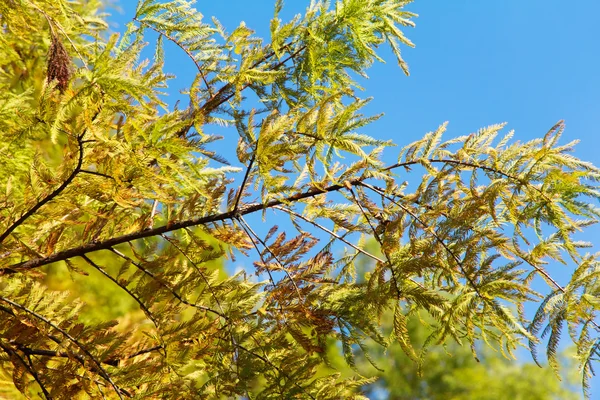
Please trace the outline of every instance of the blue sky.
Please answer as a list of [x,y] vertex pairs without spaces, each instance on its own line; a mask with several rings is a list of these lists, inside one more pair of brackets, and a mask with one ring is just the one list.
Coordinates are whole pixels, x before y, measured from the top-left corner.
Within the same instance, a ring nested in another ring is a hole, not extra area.
[[[411,77],[404,77],[389,50],[382,51],[387,64],[376,64],[369,72],[370,79],[362,83],[366,90],[364,96],[374,96],[366,111],[375,114],[382,112],[386,115],[363,132],[382,139],[392,139],[400,146],[416,140],[445,121],[450,122],[446,138],[467,134],[490,124],[508,122],[507,129],[515,129],[515,139],[526,140],[541,136],[560,119],[567,120],[563,143],[580,138],[575,155],[600,166],[600,76],[598,72],[600,28],[597,18],[600,13],[600,0],[580,0],[569,2],[554,0],[467,0],[437,1],[417,0],[406,9],[418,13],[417,27],[404,32],[416,45],[415,49],[406,48],[403,53],[411,71]],[[215,16],[230,30],[243,21],[260,36],[267,37],[274,0],[243,0],[207,1],[199,0],[195,7],[206,16]],[[166,69],[178,76],[170,89],[173,99],[178,98],[177,91],[190,84],[195,68],[191,61],[174,48],[167,47]],[[123,14],[113,13],[113,30],[121,31],[133,15],[136,1],[119,1]],[[309,0],[287,0],[282,18],[304,10]],[[600,250],[600,227],[593,227],[579,238],[597,243],[595,251]],[[549,270],[564,282],[571,271],[562,265],[552,265]],[[600,398],[600,378],[592,381],[592,398]],[[397,152],[391,148],[392,161]]]

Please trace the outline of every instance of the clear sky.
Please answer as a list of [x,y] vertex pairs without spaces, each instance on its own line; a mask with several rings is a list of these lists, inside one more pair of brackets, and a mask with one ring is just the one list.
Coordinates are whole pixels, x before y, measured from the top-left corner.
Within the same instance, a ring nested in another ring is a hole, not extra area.
[[[389,51],[382,51],[387,64],[376,64],[369,72],[370,79],[363,82],[366,96],[375,97],[366,111],[373,114],[384,112],[385,116],[363,132],[382,139],[392,139],[400,146],[416,140],[445,121],[451,122],[446,137],[463,135],[493,123],[508,122],[507,129],[515,129],[515,139],[526,140],[541,136],[560,119],[566,120],[566,129],[562,142],[581,139],[574,155],[600,166],[600,67],[600,22],[600,0],[579,0],[568,2],[556,0],[417,0],[406,8],[419,14],[416,28],[404,31],[416,45],[415,49],[405,48],[403,54],[411,69],[411,77],[404,77]],[[243,21],[261,37],[268,37],[268,28],[273,9],[273,0],[233,0],[211,1],[199,0],[195,7],[207,17],[216,16],[229,31]],[[166,69],[178,76],[170,91],[174,99],[179,97],[176,92],[190,84],[195,70],[193,63],[174,48],[167,47]],[[121,31],[134,14],[135,0],[118,2],[124,13],[113,13],[113,30]],[[282,18],[304,10],[309,0],[287,0]],[[600,251],[600,227],[595,226],[579,238],[596,243],[594,251]],[[552,265],[550,271],[564,280],[569,276],[570,270],[560,265]],[[592,380],[592,398],[600,398],[600,378]],[[398,153],[392,149],[390,160]]]

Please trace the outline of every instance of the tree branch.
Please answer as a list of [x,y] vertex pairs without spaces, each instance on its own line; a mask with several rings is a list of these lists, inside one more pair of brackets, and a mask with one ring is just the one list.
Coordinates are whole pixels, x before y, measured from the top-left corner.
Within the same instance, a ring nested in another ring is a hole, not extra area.
[[27,219],[37,212],[42,207],[60,194],[74,179],[81,170],[84,151],[81,137],[77,137],[78,147],[78,159],[76,167],[74,169],[64,182],[57,188],[44,198],[38,202],[9,227],[6,230],[0,237],[0,244],[18,227]]
[[[390,270],[395,289],[397,296],[398,301],[401,299],[402,295],[396,274],[393,268],[393,264],[391,258],[386,250],[383,242],[375,227],[372,223],[352,188],[352,182],[347,182],[351,185],[345,188],[351,193],[352,197],[359,208],[363,216],[367,222],[373,233],[375,239],[380,246],[381,250],[385,257],[387,262],[382,265],[387,264]],[[360,181],[355,184],[355,185],[360,183]]]
[[274,281],[267,263],[264,259],[262,254],[254,241],[254,238],[263,246],[266,251],[270,253],[274,260],[279,264],[279,268],[283,271],[292,284],[298,296],[300,303],[304,303],[304,299],[297,285],[292,277],[286,269],[283,264],[276,255],[270,248],[265,241],[260,238],[252,229],[246,221],[240,216],[239,221],[243,227],[245,232],[252,242],[262,261],[263,262],[273,284],[275,287],[275,281]]
[[[324,188],[313,187],[306,191],[297,193],[283,198],[260,203],[254,203],[239,207],[240,209],[176,222],[171,222],[156,228],[142,230],[128,234],[111,238],[104,241],[87,243],[80,246],[59,252],[46,257],[36,258],[9,266],[0,269],[0,277],[4,274],[12,274],[54,263],[100,250],[108,250],[117,245],[140,239],[159,235],[185,228],[227,220],[232,220],[241,216],[310,198],[323,194],[335,192],[347,187],[346,184],[357,186],[369,177],[363,176],[343,182],[345,184],[334,184]],[[428,161],[434,163],[452,163],[471,168],[480,169],[500,174],[512,180],[522,183],[518,178],[493,168],[472,163],[465,163],[451,159],[429,159]],[[419,161],[411,161],[396,164],[386,167],[385,171],[407,166],[419,164]]]
[[198,309],[203,311],[207,311],[215,314],[227,320],[230,318],[223,313],[217,311],[205,306],[195,304],[188,301],[178,294],[175,290],[171,288],[164,282],[149,271],[140,264],[121,252],[113,248],[110,248],[111,251],[120,257],[128,261],[138,269],[150,277],[162,286],[179,301],[184,304]]
[[111,238],[100,242],[92,242],[45,257],[37,258],[16,264],[0,269],[0,276],[4,274],[11,274],[39,267],[99,250],[108,250],[117,245],[133,241],[139,239],[155,236],[185,228],[227,220],[233,220],[239,215],[245,215],[277,206],[317,196],[321,194],[337,191],[345,186],[339,185],[332,185],[324,189],[312,188],[308,191],[295,194],[284,198],[280,200],[273,200],[262,203],[255,203],[240,207],[238,211],[230,211],[222,213],[170,223],[156,228],[142,230],[128,234]]
[[184,45],[174,38],[165,32],[161,31],[144,21],[140,20],[135,16],[132,20],[138,22],[143,25],[159,34],[164,36],[170,41],[179,47],[183,51],[184,51],[189,58],[193,61],[201,77],[207,88],[207,90],[210,96],[213,96],[210,86],[206,79],[205,75],[197,61],[193,55]]
[[[30,355],[34,355],[47,357],[64,358],[73,358],[77,360],[81,363],[85,363],[85,358],[80,355],[67,352],[43,349],[35,349],[27,347],[20,343],[15,343],[16,347],[25,354]],[[160,350],[164,347],[159,345],[149,348],[140,350],[125,357],[121,358],[112,358],[100,361],[101,363],[116,367],[118,366],[120,361],[126,360],[151,352]]]
[[[161,237],[168,242],[181,254],[187,259],[196,270],[203,279],[221,312],[221,316],[227,321],[226,326],[228,327],[231,340],[233,346],[235,347],[237,344],[233,331],[233,320],[226,316],[225,311],[221,304],[221,303],[212,286],[202,271],[198,266],[180,246],[176,244],[175,240],[174,240],[163,234]],[[235,349],[233,358],[236,362],[236,368],[240,366],[238,364],[239,355]],[[199,295],[196,301],[201,297]],[[193,304],[196,306],[196,303]]]
[[22,365],[29,373],[39,385],[43,393],[46,400],[52,400],[52,397],[48,391],[45,386],[41,381],[30,360],[28,356],[29,363],[26,363],[19,353],[12,349],[8,346],[4,344],[0,341],[0,348],[11,357],[17,358]]
[[399,207],[408,214],[426,230],[431,234],[438,243],[440,243],[455,261],[466,279],[480,298],[483,298],[472,278],[467,273],[462,262],[459,258],[449,247],[441,237],[437,233],[437,232],[426,223],[417,215],[408,208],[385,194],[385,193],[370,185],[363,182],[359,184],[365,187],[380,195]]
[[237,211],[240,203],[240,201],[243,196],[247,182],[249,178],[251,169],[252,169],[255,160],[256,154],[256,150],[254,150],[252,154],[252,156],[246,169],[243,179],[236,197],[235,203],[233,209],[233,211]]
[[81,173],[85,173],[102,177],[113,180],[114,182],[115,178],[109,175],[104,174],[96,171],[93,171],[81,169],[79,172]]
[[357,246],[346,240],[341,236],[330,230],[324,226],[307,218],[302,215],[291,210],[287,208],[279,206],[274,206],[273,208],[283,211],[287,213],[292,216],[299,218],[308,223],[322,230],[327,233],[334,238],[344,243],[354,249],[358,252],[370,258],[383,264],[387,263],[382,259],[362,249]]
[[[0,244],[18,227],[27,219],[37,212],[42,207],[63,192],[67,187],[82,170],[84,154],[84,150],[83,146],[84,142],[83,138],[87,132],[87,128],[85,128],[81,134],[76,137],[78,145],[78,159],[76,167],[62,184],[28,211],[24,214],[7,229],[0,237]],[[102,109],[101,105],[91,119],[92,124],[97,119]]]
[[116,279],[109,274],[101,267],[84,254],[81,256],[87,263],[98,271],[126,292],[129,296],[135,300],[146,315],[151,321],[154,325],[157,330],[159,330],[158,323],[149,309],[141,300],[141,299],[126,286],[122,284]]
[[[227,94],[227,92],[231,91],[233,86],[231,83],[227,83],[216,93],[212,96],[201,106],[199,110],[206,115],[213,111],[217,108],[231,99],[235,94],[235,90],[231,93]],[[282,66],[288,61],[299,55],[302,51],[306,49],[306,45],[302,45],[293,53],[283,60],[282,60],[268,69],[270,71],[276,70]],[[255,68],[275,55],[274,51],[266,54],[263,58],[255,63],[251,68]],[[251,84],[244,84],[241,89],[242,90],[248,88]]]
[[310,397],[311,399],[316,400],[316,398],[306,391],[306,388],[302,387],[296,382],[286,373],[273,363],[265,357],[262,356],[248,349],[243,346],[238,344],[237,347],[242,350],[259,359],[277,371],[285,378],[292,382],[296,386],[304,393]]
[[[542,194],[546,200],[550,201],[544,193],[537,187],[524,180],[495,168],[490,167],[474,163],[452,159],[448,159],[425,159],[430,163],[436,163],[453,164],[474,169],[480,169],[489,172],[496,173],[504,177],[520,183],[525,186],[530,187]],[[421,164],[421,160],[415,160],[413,161],[409,161],[394,164],[383,169],[385,171],[387,171],[401,167],[407,167],[413,165]]]

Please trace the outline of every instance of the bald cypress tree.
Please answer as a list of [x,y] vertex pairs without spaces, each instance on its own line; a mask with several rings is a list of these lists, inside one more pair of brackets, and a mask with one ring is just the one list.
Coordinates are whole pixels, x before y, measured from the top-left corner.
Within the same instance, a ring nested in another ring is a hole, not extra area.
[[[349,365],[354,366],[356,351],[368,356],[367,338],[383,346],[396,342],[417,367],[425,354],[409,340],[407,320],[426,316],[434,321],[428,343],[454,341],[470,344],[475,357],[480,340],[510,356],[520,343],[527,343],[535,357],[542,337],[550,365],[558,371],[557,347],[562,333],[567,333],[576,345],[584,388],[598,350],[598,257],[580,250],[589,245],[572,239],[574,233],[598,221],[598,168],[571,155],[574,142],[559,142],[564,126],[560,122],[539,138],[522,144],[497,124],[460,138],[443,139],[444,125],[396,153],[397,163],[385,164],[380,157],[393,143],[368,137],[360,130],[379,116],[362,115],[369,100],[359,97],[357,78],[379,59],[378,48],[389,45],[403,73],[409,74],[400,50],[412,44],[403,31],[414,24],[407,0],[311,1],[305,13],[287,22],[278,17],[283,2],[277,0],[269,38],[259,39],[245,23],[228,30],[215,20],[208,21],[187,1],[139,1],[135,17],[122,35],[109,35],[99,0],[11,0],[0,3],[0,290],[0,394],[53,398],[332,398],[361,398],[360,388],[373,379],[323,375],[319,366],[327,363],[326,343],[335,339]],[[163,43],[172,42],[198,69],[189,86],[189,107],[181,109],[163,98],[172,71],[163,71]],[[210,145],[221,138],[208,132],[213,124],[230,126],[238,147],[227,154],[216,154]],[[544,266],[555,259],[573,266],[570,284],[561,287]],[[152,60],[141,60],[145,32],[159,34]],[[357,274],[355,261],[361,254],[377,262],[370,274]],[[226,275],[221,262],[235,258],[246,267],[241,273]],[[393,314],[392,335],[381,334],[380,317]],[[423,174],[413,191],[400,183],[409,174]],[[379,256],[363,248],[366,237],[374,237],[381,249]],[[530,282],[539,275],[548,287],[544,293],[532,289]],[[540,306],[532,318],[524,314],[523,304],[534,301]],[[252,215],[262,216],[268,229],[257,228]]]

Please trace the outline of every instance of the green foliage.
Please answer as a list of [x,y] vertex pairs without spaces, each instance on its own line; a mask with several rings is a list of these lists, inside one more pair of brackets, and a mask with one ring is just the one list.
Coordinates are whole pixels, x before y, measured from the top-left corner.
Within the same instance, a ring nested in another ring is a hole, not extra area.
[[[335,341],[330,341],[327,351],[331,367],[348,376],[358,373],[364,376],[378,376],[378,380],[362,389],[370,399],[451,399],[455,400],[486,399],[492,400],[513,399],[576,399],[581,397],[572,389],[576,387],[577,373],[572,361],[572,354],[565,352],[560,355],[562,382],[554,378],[552,369],[539,367],[532,363],[521,363],[504,357],[487,346],[477,345],[478,358],[474,358],[470,348],[452,341],[441,344],[426,344],[436,322],[426,315],[399,318],[404,322],[401,337],[405,337],[408,341],[392,340],[386,348],[373,341],[367,341],[365,353],[356,351],[355,372],[346,365]],[[382,334],[394,338],[400,313],[388,310],[381,319]],[[363,256],[356,262],[360,276],[374,268],[374,261]],[[378,244],[370,240],[364,248],[373,253],[378,254]],[[414,367],[414,352],[422,353],[420,369]],[[415,347],[415,351],[406,351],[405,346],[407,342]]]
[[[397,164],[385,166],[380,157],[392,143],[367,137],[359,130],[377,117],[360,114],[368,100],[357,97],[355,76],[380,59],[376,49],[387,42],[405,73],[399,45],[412,45],[399,28],[412,27],[414,14],[403,9],[410,1],[372,0],[312,1],[304,14],[286,23],[277,17],[283,2],[277,2],[269,40],[258,39],[244,23],[228,33],[217,20],[207,23],[188,1],[139,1],[135,17],[123,35],[108,35],[98,1],[9,0],[0,4],[0,88],[0,377],[1,391],[48,398],[214,398],[244,396],[251,398],[362,398],[360,389],[373,378],[322,374],[328,340],[338,341],[348,364],[356,367],[356,349],[369,358],[368,340],[385,347],[395,342],[418,365],[427,353],[415,350],[409,334],[409,320],[420,313],[434,321],[427,343],[466,342],[475,354],[481,340],[508,356],[525,340],[534,354],[540,338],[548,338],[546,354],[552,367],[558,367],[557,347],[564,326],[576,346],[584,387],[598,352],[598,256],[580,253],[587,244],[573,240],[574,233],[597,221],[599,212],[590,202],[598,197],[599,169],[568,154],[575,143],[559,144],[562,122],[542,138],[525,143],[511,141],[512,132],[497,141],[502,126],[491,126],[473,134],[442,142],[443,127],[401,150]],[[190,107],[183,111],[163,100],[170,75],[163,71],[163,41],[173,41],[198,69],[189,89]],[[235,126],[239,139],[236,151],[222,157],[209,148],[219,137],[207,133],[212,124]],[[544,267],[553,259],[574,266],[570,283],[561,287]],[[160,33],[153,61],[140,60],[145,31]],[[421,182],[411,193],[396,182],[398,172],[423,171]],[[255,262],[231,277],[223,273],[222,261],[242,256]],[[369,276],[357,275],[355,261],[362,254],[378,262]],[[270,232],[255,232],[250,215],[262,212]],[[363,250],[364,238],[372,236],[381,245],[381,257]],[[380,320],[393,311],[393,332],[387,337],[381,333]],[[533,291],[530,280],[540,275],[548,285],[548,294]],[[530,301],[540,302],[537,314],[529,321],[522,308]],[[289,229],[276,227],[271,220],[290,217]],[[258,102],[244,98],[251,92]]]

